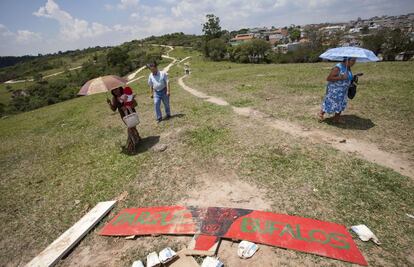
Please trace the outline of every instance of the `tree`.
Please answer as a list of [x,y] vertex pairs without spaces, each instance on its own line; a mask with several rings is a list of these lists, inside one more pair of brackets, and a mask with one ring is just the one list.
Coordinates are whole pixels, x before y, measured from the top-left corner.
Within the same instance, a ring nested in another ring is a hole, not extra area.
[[363,28],[362,26],[361,33],[364,34],[368,34],[369,32],[369,27],[368,26],[364,26]]
[[329,44],[331,47],[335,47],[339,46],[340,42],[344,35],[344,31],[340,30],[339,31],[335,31],[330,37],[329,40]]
[[288,32],[291,40],[294,41],[298,41],[300,39],[301,33],[300,29],[296,28],[298,27],[293,26],[288,28]]
[[386,34],[385,31],[381,31],[377,33],[377,34],[365,36],[362,39],[362,45],[363,47],[372,51],[376,54],[379,54],[381,51],[382,46],[385,42],[386,38]]
[[394,60],[396,55],[402,52],[405,52],[409,50],[413,47],[412,45],[413,43],[410,39],[408,35],[399,29],[395,29],[388,31],[388,32],[386,36],[386,41],[382,48],[383,52],[385,58],[389,60]]
[[215,61],[219,61],[224,59],[226,55],[227,51],[227,46],[224,40],[216,38],[216,39],[209,40],[206,46],[207,48],[207,54],[209,58]]
[[267,61],[267,56],[271,49],[271,45],[267,42],[263,40],[259,39],[254,39],[254,40],[241,44],[233,48],[230,57],[231,60],[242,63],[261,63]]
[[109,51],[107,55],[107,59],[108,65],[113,66],[115,66],[124,65],[126,61],[127,61],[129,57],[126,51],[124,51],[120,48],[119,47],[115,47]]
[[379,30],[376,34],[366,36],[362,39],[363,43],[363,47],[373,51],[373,52],[377,54],[382,53],[384,60],[394,60],[396,55],[402,52],[410,51],[414,49],[414,42],[411,41],[409,36],[405,33],[399,29],[390,30],[390,29]]
[[5,105],[2,103],[0,103],[0,116],[2,116],[5,112]]
[[35,82],[38,82],[42,81],[43,77],[44,76],[40,73],[36,73],[33,78]]
[[222,34],[222,32],[220,24],[220,19],[213,14],[208,14],[206,15],[206,19],[207,21],[203,24],[203,28],[202,30],[204,34],[207,43],[210,39],[220,38]]
[[309,41],[309,47],[314,50],[320,49],[322,46],[323,37],[322,36],[320,33],[317,28],[311,28],[307,30],[306,31],[306,35]]

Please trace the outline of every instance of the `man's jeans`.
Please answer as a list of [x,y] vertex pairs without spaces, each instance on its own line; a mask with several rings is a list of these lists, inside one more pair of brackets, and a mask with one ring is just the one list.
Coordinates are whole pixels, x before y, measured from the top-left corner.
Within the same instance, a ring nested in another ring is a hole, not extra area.
[[165,109],[165,111],[167,116],[171,116],[169,100],[169,96],[167,96],[167,89],[165,88],[164,90],[158,91],[154,90],[154,100],[156,116],[157,120],[161,120],[162,119],[161,106],[161,101],[163,102]]

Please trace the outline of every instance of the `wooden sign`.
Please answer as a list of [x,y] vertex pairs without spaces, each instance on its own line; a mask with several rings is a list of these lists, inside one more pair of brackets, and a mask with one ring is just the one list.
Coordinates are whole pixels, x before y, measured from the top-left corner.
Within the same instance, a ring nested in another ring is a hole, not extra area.
[[197,234],[248,241],[306,252],[363,265],[368,264],[354,242],[346,227],[338,224],[311,219],[268,212],[242,209],[212,207],[206,208],[175,206],[169,207],[131,208],[123,210],[102,229],[99,235],[116,236],[145,235],[158,234],[186,234],[190,235]]

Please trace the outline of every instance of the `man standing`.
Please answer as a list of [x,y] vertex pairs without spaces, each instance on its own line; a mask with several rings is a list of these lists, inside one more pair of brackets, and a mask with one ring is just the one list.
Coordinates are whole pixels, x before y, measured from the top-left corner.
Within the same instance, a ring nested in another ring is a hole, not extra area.
[[151,72],[148,79],[148,84],[150,88],[150,95],[154,100],[156,116],[157,123],[162,121],[161,105],[161,101],[163,102],[165,109],[166,115],[166,119],[169,119],[171,116],[169,101],[170,91],[170,87],[168,78],[168,74],[163,71],[159,71],[156,63],[151,63],[147,65]]

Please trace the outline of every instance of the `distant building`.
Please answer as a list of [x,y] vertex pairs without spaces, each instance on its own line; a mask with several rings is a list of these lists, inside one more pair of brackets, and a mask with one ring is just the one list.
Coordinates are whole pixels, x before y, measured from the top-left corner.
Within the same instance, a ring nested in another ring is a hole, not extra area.
[[286,54],[286,53],[298,50],[300,48],[301,44],[300,42],[292,42],[294,43],[283,44],[277,45],[274,49],[275,52]]
[[346,26],[344,25],[336,25],[332,26],[329,26],[320,28],[320,31],[326,35],[331,35],[335,33],[340,31],[344,31],[346,28]]
[[236,35],[236,37],[231,39],[230,42],[230,44],[234,46],[237,45],[241,44],[247,41],[251,41],[254,37],[254,35],[250,33],[248,34],[240,34]]
[[272,33],[272,34],[268,36],[269,40],[269,42],[272,44],[270,45],[274,45],[276,44],[285,42],[287,39],[287,37],[280,33]]
[[414,51],[407,51],[409,52],[405,52],[399,53],[396,57],[395,55],[395,60],[398,61],[402,61],[413,60],[414,56]]
[[351,28],[349,31],[350,34],[359,33],[362,29],[362,27],[357,27],[355,28]]

